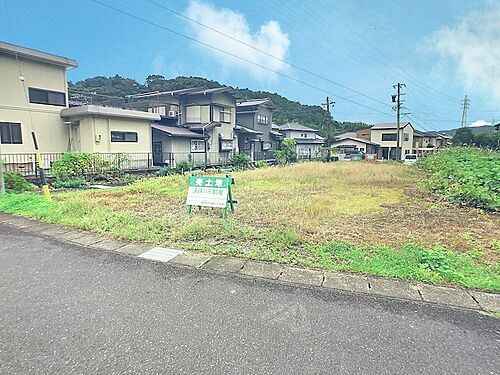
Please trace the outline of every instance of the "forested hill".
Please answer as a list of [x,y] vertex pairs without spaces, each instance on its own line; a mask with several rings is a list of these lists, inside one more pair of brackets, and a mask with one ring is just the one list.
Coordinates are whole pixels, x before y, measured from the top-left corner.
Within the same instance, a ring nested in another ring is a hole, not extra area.
[[[74,89],[108,95],[121,97],[132,94],[154,91],[167,91],[195,87],[214,88],[224,86],[218,82],[199,77],[187,77],[181,76],[171,79],[167,79],[160,75],[151,75],[147,77],[144,84],[140,83],[135,80],[117,76],[111,77],[96,77],[85,79],[74,84],[69,81],[70,89]],[[234,88],[243,96],[248,99],[263,98],[270,98],[276,107],[273,117],[274,123],[281,124],[292,121],[296,121],[304,125],[319,129],[323,121],[324,115],[324,110],[321,106],[305,105],[295,101],[292,101],[278,94],[265,91],[255,91],[245,88],[238,88]],[[335,122],[336,133],[365,127],[368,125],[361,123],[352,123],[348,122],[340,123]]]

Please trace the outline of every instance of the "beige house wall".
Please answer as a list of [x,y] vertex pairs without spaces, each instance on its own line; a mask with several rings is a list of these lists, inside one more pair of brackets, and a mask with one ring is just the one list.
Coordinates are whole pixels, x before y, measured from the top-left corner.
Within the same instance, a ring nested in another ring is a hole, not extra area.
[[[402,159],[406,153],[413,153],[413,138],[414,132],[412,127],[408,125],[400,129],[400,138],[402,151],[401,155]],[[382,141],[382,134],[397,134],[397,129],[371,129],[371,142],[378,143],[382,147],[397,148],[397,141]],[[409,134],[408,141],[404,141],[404,132]]]
[[[131,119],[107,116],[86,116],[79,121],[80,146],[80,151],[88,152],[109,153],[152,153],[151,129],[149,120]],[[138,142],[111,142],[111,131],[137,132],[138,138]]]
[[[0,54],[0,122],[21,123],[22,139],[22,144],[2,144],[2,153],[28,153],[35,152],[30,131],[35,131],[41,152],[64,152],[69,150],[69,127],[63,124],[59,114],[63,106],[58,106],[28,103],[27,92],[29,87],[65,92],[67,101],[67,92],[66,71],[64,67],[19,58],[19,66],[14,56],[4,54]],[[19,68],[24,79],[25,90],[20,79]]]

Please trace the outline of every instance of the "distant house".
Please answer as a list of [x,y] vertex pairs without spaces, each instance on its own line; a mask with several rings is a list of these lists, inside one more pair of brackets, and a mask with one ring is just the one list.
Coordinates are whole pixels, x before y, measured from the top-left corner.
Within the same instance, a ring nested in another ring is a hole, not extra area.
[[78,67],[75,60],[7,43],[0,42],[0,138],[3,156],[7,169],[14,170],[29,174],[35,170],[34,147],[31,132],[35,132],[46,166],[67,151],[80,151],[106,153],[133,153],[146,168],[150,163],[151,144],[150,127],[151,120],[160,120],[159,115],[140,111],[90,105],[69,107],[66,71]]
[[434,131],[426,132],[415,130],[413,140],[413,153],[414,153],[421,157],[433,152],[438,149],[448,146],[451,142],[451,137]]
[[[371,135],[370,142],[380,145],[377,158],[387,160],[397,160],[397,123],[379,123],[370,128],[370,133]],[[409,154],[413,153],[413,145],[414,129],[410,122],[405,122],[400,124],[399,137],[399,145],[401,148],[401,153],[400,158],[403,159],[405,154]]]
[[500,123],[496,123],[498,124],[493,125],[495,133],[496,132],[500,132]]
[[153,158],[157,165],[190,161],[197,165],[218,165],[229,161],[232,155],[239,151],[236,130],[236,101],[244,98],[230,87],[222,87],[213,89],[193,88],[163,92],[150,93],[134,95],[134,99],[144,99],[149,100],[149,112],[159,114],[162,119],[152,125],[153,149]]
[[367,139],[363,138],[358,138],[354,132],[354,136],[350,135],[346,133],[346,135],[338,136],[331,146],[341,151],[346,150],[354,150],[363,152],[367,154],[373,155],[377,155],[379,147],[379,145]]
[[307,127],[303,125],[293,122],[278,126],[279,132],[283,134],[285,138],[290,138],[295,140],[296,144],[296,151],[299,159],[315,158],[320,156],[321,148],[325,143],[325,139],[318,134],[319,130]]
[[252,160],[267,160],[274,159],[274,151],[278,150],[283,136],[278,132],[273,131],[272,126],[272,119],[273,111],[275,107],[270,99],[252,99],[254,100],[245,101],[238,103],[236,109],[236,125],[235,129],[238,136],[238,144],[240,152],[244,152],[251,156]]

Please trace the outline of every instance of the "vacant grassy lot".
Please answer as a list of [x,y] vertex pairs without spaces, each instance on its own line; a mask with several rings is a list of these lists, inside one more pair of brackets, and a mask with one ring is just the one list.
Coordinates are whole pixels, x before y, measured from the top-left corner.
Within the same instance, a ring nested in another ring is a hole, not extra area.
[[45,202],[41,196],[11,194],[0,199],[0,211],[12,212],[49,221],[129,239],[152,242],[166,246],[302,265],[308,267],[353,271],[443,283],[454,283],[500,291],[500,232],[498,215],[475,209],[460,208],[431,198],[422,192],[418,183],[420,176],[412,169],[402,165],[369,163],[324,163],[314,162],[279,168],[267,168],[233,173],[236,183],[233,190],[238,202],[236,212],[225,221],[220,218],[220,210],[204,209],[194,212],[191,218],[187,217],[184,202],[187,189],[187,177],[179,176],[146,179],[123,188],[101,191],[85,191],[57,194],[52,202]]

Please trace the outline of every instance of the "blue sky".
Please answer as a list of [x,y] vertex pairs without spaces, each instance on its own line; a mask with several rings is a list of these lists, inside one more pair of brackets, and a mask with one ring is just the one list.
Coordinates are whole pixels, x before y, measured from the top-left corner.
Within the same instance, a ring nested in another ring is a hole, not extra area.
[[[73,58],[78,61],[80,67],[69,72],[69,79],[75,81],[98,75],[108,76],[117,74],[143,81],[148,74],[161,74],[168,78],[183,75],[201,76],[234,86],[271,91],[306,104],[323,104],[327,92],[335,102],[334,117],[339,120],[358,120],[373,123],[395,120],[389,97],[394,93],[393,85],[399,81],[406,83],[405,105],[414,123],[423,130],[445,129],[460,126],[460,101],[466,93],[471,101],[468,125],[500,119],[500,1],[484,0],[467,1],[463,0],[376,1],[358,0],[279,1],[271,0],[154,1],[266,52],[265,54],[176,15],[146,0],[100,1],[157,24],[267,67],[279,73],[273,73],[198,44],[180,36],[102,6],[90,0],[69,1],[57,0],[0,0],[0,40]],[[309,70],[321,78],[291,67],[282,61]],[[365,95],[366,97],[332,83],[335,82]]]

